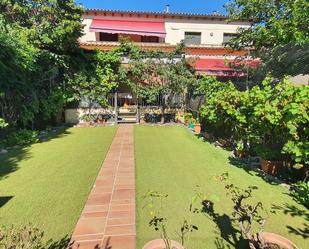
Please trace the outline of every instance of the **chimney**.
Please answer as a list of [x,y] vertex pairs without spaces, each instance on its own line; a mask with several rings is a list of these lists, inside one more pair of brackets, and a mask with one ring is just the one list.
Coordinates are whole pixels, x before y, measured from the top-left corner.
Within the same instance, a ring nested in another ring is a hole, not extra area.
[[165,11],[163,12],[168,13],[170,12],[170,5],[168,3],[165,7]]

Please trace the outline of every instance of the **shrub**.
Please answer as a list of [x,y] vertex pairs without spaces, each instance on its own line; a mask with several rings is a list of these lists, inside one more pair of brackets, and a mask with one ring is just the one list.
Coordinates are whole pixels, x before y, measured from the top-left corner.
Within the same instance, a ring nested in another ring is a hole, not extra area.
[[11,133],[7,136],[6,141],[7,146],[22,145],[27,145],[29,144],[38,142],[38,132],[36,131],[24,129],[20,129]]
[[191,120],[189,119],[193,118],[193,114],[189,112],[186,112],[184,115],[184,119],[187,120]]
[[293,187],[294,187],[292,191],[292,195],[294,199],[298,202],[302,204],[306,207],[309,208],[309,182],[299,182],[293,185]]
[[258,155],[268,157],[263,159],[285,160],[289,162],[301,163],[305,165],[309,165],[309,144],[308,140],[309,132],[309,97],[309,86],[297,86],[293,85],[284,79],[275,86],[273,86],[273,79],[269,76],[262,82],[262,86],[256,86],[249,90],[245,91],[240,91],[236,89],[232,83],[224,83],[217,80],[213,77],[205,77],[200,82],[199,90],[205,94],[205,100],[200,111],[200,116],[206,120],[204,122],[212,124],[216,130],[220,129],[220,134],[227,133],[232,139],[237,141],[242,140],[245,146],[248,141]]

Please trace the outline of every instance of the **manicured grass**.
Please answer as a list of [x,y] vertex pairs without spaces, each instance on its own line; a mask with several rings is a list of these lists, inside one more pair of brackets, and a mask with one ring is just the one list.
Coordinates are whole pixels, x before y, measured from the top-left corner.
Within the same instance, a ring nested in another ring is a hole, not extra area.
[[0,221],[1,225],[21,224],[25,225],[30,223],[38,227],[45,232],[46,239],[52,238],[54,241],[71,235],[95,179],[104,159],[116,131],[116,127],[104,127],[102,128],[72,128],[58,134],[46,141],[24,148],[16,149],[5,155],[0,155]]
[[[292,200],[285,187],[272,183],[268,183],[253,172],[247,172],[243,169],[230,164],[228,158],[231,153],[206,142],[201,141],[185,128],[179,127],[135,126],[135,141],[137,204],[137,248],[140,249],[148,241],[158,237],[158,233],[148,226],[150,215],[141,196],[149,190],[156,190],[169,195],[164,208],[168,218],[168,226],[173,238],[177,240],[178,238],[175,234],[175,230],[179,230],[181,222],[188,216],[188,206],[197,184],[214,204],[214,209],[219,215],[216,223],[203,214],[194,214],[192,220],[194,224],[198,226],[199,230],[191,234],[191,241],[185,248],[198,249],[231,248],[235,248],[233,236],[236,232],[231,229],[230,221],[232,210],[232,203],[226,195],[224,187],[229,182],[243,188],[253,184],[259,188],[254,194],[254,199],[262,201],[268,213],[269,217],[265,227],[265,231],[277,233],[287,237],[303,249],[308,248],[308,237],[309,215],[306,209]],[[229,178],[227,182],[218,181],[213,177],[228,171]],[[275,214],[270,212],[274,205],[279,207]]]

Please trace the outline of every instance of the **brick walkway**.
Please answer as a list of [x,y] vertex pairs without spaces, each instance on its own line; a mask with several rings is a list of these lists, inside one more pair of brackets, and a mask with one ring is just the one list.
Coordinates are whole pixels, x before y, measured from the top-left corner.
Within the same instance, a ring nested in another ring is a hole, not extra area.
[[80,218],[76,226],[72,236],[72,241],[75,241],[71,248],[77,249],[135,249],[135,181],[134,160],[133,125],[121,125],[118,129],[112,143],[107,155],[83,210]]

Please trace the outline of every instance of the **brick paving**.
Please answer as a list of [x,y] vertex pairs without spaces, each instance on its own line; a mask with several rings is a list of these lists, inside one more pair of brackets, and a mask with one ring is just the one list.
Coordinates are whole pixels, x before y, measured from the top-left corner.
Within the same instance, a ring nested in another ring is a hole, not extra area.
[[74,241],[73,245],[69,248],[76,249],[135,249],[135,179],[134,156],[133,125],[120,125],[117,131],[110,148],[99,173],[77,224],[73,233],[71,241]]

